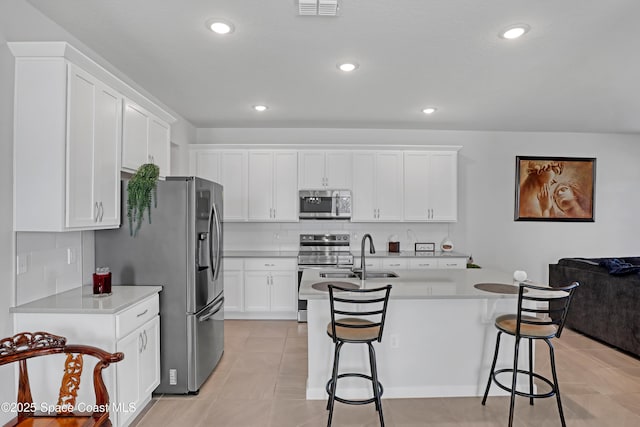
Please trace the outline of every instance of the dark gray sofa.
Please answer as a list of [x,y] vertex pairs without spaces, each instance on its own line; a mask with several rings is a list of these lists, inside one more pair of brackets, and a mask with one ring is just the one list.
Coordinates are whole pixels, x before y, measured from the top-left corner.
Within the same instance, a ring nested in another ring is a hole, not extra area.
[[[549,282],[551,287],[561,287],[576,281],[581,283],[575,294],[567,317],[566,326],[615,347],[640,357],[640,273],[636,272],[620,275],[612,275],[606,267],[600,265],[600,261],[613,259],[597,258],[562,258],[555,264],[549,264]],[[629,264],[640,265],[640,257],[618,258]]]

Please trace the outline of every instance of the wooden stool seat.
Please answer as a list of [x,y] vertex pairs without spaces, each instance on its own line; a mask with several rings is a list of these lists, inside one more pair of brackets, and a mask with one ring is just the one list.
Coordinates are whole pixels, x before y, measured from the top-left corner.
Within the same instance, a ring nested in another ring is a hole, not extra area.
[[[533,323],[521,324],[520,334],[524,337],[544,338],[542,337],[552,338],[558,332],[558,325],[543,323],[544,320],[536,317],[523,315],[522,318]],[[496,317],[495,324],[496,328],[497,328],[508,334],[515,335],[517,327],[517,315],[513,314],[507,314]],[[541,324],[532,324],[538,322]]]
[[[359,318],[345,318],[341,319],[337,319],[335,323],[336,338],[344,341],[353,342],[364,342],[377,340],[380,332],[380,326],[368,320]],[[330,321],[327,326],[327,332],[329,336],[333,338],[333,325]]]

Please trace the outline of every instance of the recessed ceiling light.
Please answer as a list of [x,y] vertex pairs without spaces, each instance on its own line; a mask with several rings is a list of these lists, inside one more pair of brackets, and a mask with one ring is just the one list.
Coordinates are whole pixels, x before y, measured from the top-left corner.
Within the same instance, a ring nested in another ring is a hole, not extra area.
[[269,108],[265,105],[254,105],[253,108],[255,111],[262,112],[267,110]]
[[427,107],[422,110],[423,113],[429,115],[434,113],[437,109],[438,108],[432,107]]
[[527,33],[530,29],[529,25],[523,24],[516,24],[518,25],[513,25],[505,29],[499,34],[501,38],[508,39],[515,39],[520,37]]
[[338,69],[345,72],[351,72],[357,69],[360,66],[356,63],[342,63],[337,65]]
[[225,20],[217,19],[209,19],[206,23],[206,27],[217,34],[223,35],[231,33],[235,30],[233,24]]

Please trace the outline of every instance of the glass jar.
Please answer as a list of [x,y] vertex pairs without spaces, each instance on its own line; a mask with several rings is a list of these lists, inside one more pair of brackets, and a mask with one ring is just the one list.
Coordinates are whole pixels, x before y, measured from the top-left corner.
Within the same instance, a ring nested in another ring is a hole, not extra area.
[[97,296],[104,296],[111,295],[111,284],[112,274],[110,271],[109,267],[98,267],[93,275],[93,294]]

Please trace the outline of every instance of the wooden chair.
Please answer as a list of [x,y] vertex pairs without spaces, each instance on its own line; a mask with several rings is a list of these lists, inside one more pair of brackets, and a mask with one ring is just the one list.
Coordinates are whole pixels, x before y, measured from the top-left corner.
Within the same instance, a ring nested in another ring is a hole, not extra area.
[[[109,396],[102,377],[102,370],[111,364],[121,361],[124,357],[123,353],[109,353],[96,347],[81,345],[66,345],[66,338],[43,332],[25,332],[0,340],[0,365],[19,362],[19,385],[15,409],[18,415],[6,424],[5,427],[24,426],[45,426],[49,427],[62,426],[74,427],[111,426],[109,415]],[[27,367],[27,359],[63,353],[67,355],[64,368],[64,373],[57,403],[46,404],[55,407],[57,412],[51,413],[39,411],[32,398]],[[95,394],[95,404],[88,402],[95,412],[80,412],[74,410],[83,366],[83,355],[90,355],[97,359],[93,374],[93,379]]]

